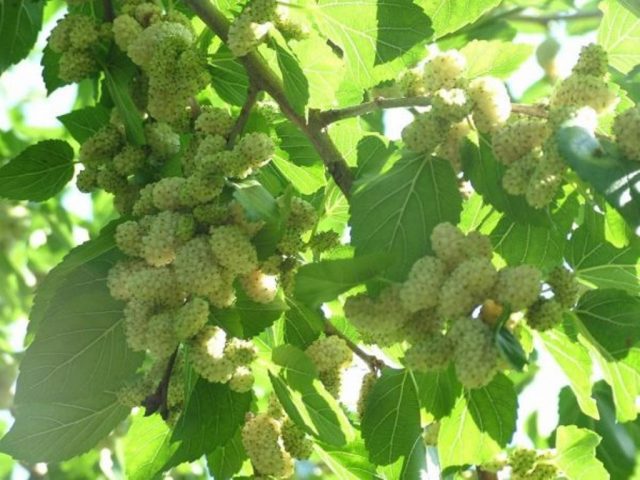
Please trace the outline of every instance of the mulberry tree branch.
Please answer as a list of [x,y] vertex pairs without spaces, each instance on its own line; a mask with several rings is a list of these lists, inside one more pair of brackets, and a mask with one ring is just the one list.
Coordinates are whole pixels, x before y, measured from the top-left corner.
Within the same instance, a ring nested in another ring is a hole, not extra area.
[[[280,79],[257,52],[252,52],[238,59],[245,68],[253,87],[268,93],[279,106],[282,113],[306,136],[322,159],[326,168],[342,192],[348,197],[353,181],[353,175],[346,161],[335,145],[322,125],[315,122],[309,121],[295,109],[288,99]],[[208,0],[186,0],[186,2],[198,17],[217,35],[226,43],[230,24],[225,15]]]
[[228,149],[233,147],[237,138],[243,131],[250,116],[251,111],[255,105],[260,91],[252,85],[250,85],[248,91],[246,100],[242,107],[239,115],[233,128],[228,137],[227,145]]
[[324,319],[324,334],[337,336],[344,340],[350,349],[367,364],[370,369],[375,371],[381,369],[386,365],[384,361],[373,355],[367,353],[345,335],[326,319]]

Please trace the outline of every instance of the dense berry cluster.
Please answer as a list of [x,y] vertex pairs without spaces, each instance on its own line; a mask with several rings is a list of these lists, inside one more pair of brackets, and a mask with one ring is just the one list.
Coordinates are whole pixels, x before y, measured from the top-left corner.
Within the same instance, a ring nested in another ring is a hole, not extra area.
[[472,119],[477,129],[482,132],[491,132],[506,121],[510,114],[511,106],[509,96],[503,83],[493,77],[480,77],[470,81],[464,76],[466,68],[466,58],[456,51],[452,50],[434,55],[425,65],[423,72],[412,70],[405,73],[399,82],[403,94],[407,96],[429,95],[431,99],[431,107],[428,111],[416,115],[415,120],[403,130],[402,137],[408,149],[429,155],[434,152],[450,160],[456,169],[460,169],[458,150],[459,144],[469,131]]
[[276,398],[272,396],[269,402],[269,406],[266,412],[255,414],[248,414],[245,424],[242,430],[242,442],[248,456],[258,476],[262,475],[279,478],[289,478],[293,473],[294,459],[303,460],[309,458],[313,449],[313,443],[306,433],[284,414],[281,406]]
[[340,392],[342,370],[351,363],[353,354],[351,350],[344,340],[337,336],[328,336],[317,339],[306,349],[306,353],[314,364],[318,371],[319,377],[326,389],[333,395],[338,397]]
[[607,62],[606,53],[598,45],[590,45],[583,48],[571,75],[557,85],[550,99],[548,119],[516,118],[506,124],[493,135],[493,147],[497,160],[507,167],[501,183],[506,191],[514,195],[524,195],[528,203],[535,208],[545,207],[553,200],[563,180],[563,175],[566,167],[558,152],[556,143],[552,132],[570,118],[576,119],[580,124],[594,128],[597,122],[596,115],[610,111],[615,105],[616,98],[610,90],[606,82]]
[[282,5],[279,8],[277,0],[251,0],[230,26],[228,36],[228,46],[232,53],[238,57],[245,56],[257,47],[265,38],[270,28],[275,26],[287,39],[299,39],[304,37],[306,33],[302,27],[290,19],[287,12]]
[[553,455],[547,451],[539,451],[524,449],[516,449],[509,455],[507,463],[511,468],[511,478],[515,480],[551,480],[558,477],[559,471],[553,460]]
[[640,161],[640,143],[637,141],[640,136],[640,106],[636,106],[628,109],[616,116],[613,126],[613,131],[617,145],[621,152],[629,159],[635,161]]
[[565,310],[573,306],[577,293],[572,274],[562,268],[551,273],[549,280],[555,295],[552,299],[541,296],[543,281],[541,271],[530,265],[508,266],[498,270],[492,264],[492,247],[488,238],[474,231],[466,235],[451,224],[443,223],[434,228],[431,237],[431,245],[434,255],[425,256],[414,263],[404,283],[387,287],[375,298],[363,293],[347,298],[344,312],[360,332],[366,342],[388,345],[398,342],[407,342],[411,346],[405,351],[404,364],[410,368],[421,371],[442,369],[453,363],[459,380],[466,388],[478,388],[490,382],[500,368],[499,353],[495,345],[493,327],[505,308],[510,312],[526,312],[527,321],[532,328],[543,330],[556,325]]

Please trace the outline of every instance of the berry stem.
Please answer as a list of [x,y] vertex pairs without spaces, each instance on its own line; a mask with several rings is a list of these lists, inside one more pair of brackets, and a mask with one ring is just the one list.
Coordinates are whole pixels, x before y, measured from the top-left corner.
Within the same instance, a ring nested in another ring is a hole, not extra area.
[[384,361],[373,355],[368,354],[346,336],[325,318],[324,321],[324,334],[337,336],[344,340],[350,349],[367,364],[372,371],[377,371],[386,366]]
[[[353,175],[346,161],[322,126],[311,122],[307,122],[306,118],[295,109],[288,99],[280,79],[257,52],[251,52],[246,55],[237,59],[245,68],[253,86],[268,93],[278,104],[282,113],[307,137],[323,160],[325,167],[346,197],[348,198],[353,180]],[[230,24],[222,12],[207,0],[186,0],[186,2],[198,17],[216,34],[226,43]]]
[[149,395],[142,403],[145,408],[145,416],[149,416],[156,412],[159,412],[161,416],[166,421],[170,413],[167,403],[169,385],[178,352],[178,348],[176,348],[169,359],[163,375],[162,379],[155,392]]
[[229,135],[227,143],[227,148],[232,149],[238,136],[242,133],[250,116],[252,110],[256,103],[260,90],[254,87],[253,84],[250,84],[247,95],[247,99],[243,105],[232,130]]
[[523,22],[536,23],[546,25],[554,21],[568,21],[588,19],[598,19],[602,17],[602,12],[598,10],[589,10],[570,14],[555,14],[539,16],[527,15],[520,14],[509,17],[510,20]]

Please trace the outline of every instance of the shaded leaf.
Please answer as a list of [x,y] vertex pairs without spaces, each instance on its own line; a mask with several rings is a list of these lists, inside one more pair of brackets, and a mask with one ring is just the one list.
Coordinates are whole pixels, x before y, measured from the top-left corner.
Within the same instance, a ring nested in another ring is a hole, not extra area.
[[24,200],[43,201],[58,193],[71,179],[73,175],[73,151],[69,144],[61,140],[45,140],[28,147],[8,163],[0,168],[0,196],[14,200]]
[[110,114],[107,108],[100,105],[86,107],[57,117],[74,139],[79,143],[84,142],[101,128],[109,122]]
[[0,3],[0,46],[0,74],[10,66],[17,63],[26,57],[34,46],[38,35],[42,27],[43,13],[45,2],[40,0],[5,0]]
[[246,101],[249,84],[248,77],[244,68],[235,58],[229,50],[227,46],[223,44],[209,60],[209,70],[211,74],[211,84],[222,100],[233,105],[242,106]]
[[458,30],[462,27],[477,20],[482,14],[499,5],[500,0],[463,0],[455,2],[448,0],[416,0],[417,4],[423,7],[424,10],[431,19],[436,39],[444,35]]
[[209,471],[216,480],[232,480],[240,470],[247,456],[241,438],[241,428],[239,428],[233,438],[227,442],[224,446],[219,447],[207,456],[207,463]]
[[454,407],[459,396],[462,391],[462,387],[457,379],[453,365],[445,370],[439,370],[427,373],[414,373],[418,387],[419,396],[422,407],[437,420],[450,414]]

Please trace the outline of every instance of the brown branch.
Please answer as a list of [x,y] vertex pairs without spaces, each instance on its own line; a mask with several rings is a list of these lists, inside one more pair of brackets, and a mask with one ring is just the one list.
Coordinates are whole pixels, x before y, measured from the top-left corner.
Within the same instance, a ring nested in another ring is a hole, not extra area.
[[371,370],[377,371],[386,366],[384,361],[373,355],[368,354],[339,330],[325,318],[324,321],[324,334],[337,336],[344,340],[351,350],[366,363]]
[[548,118],[548,109],[543,105],[538,104],[534,105],[518,104],[512,104],[511,109],[513,113],[542,118]]
[[309,112],[310,121],[319,126],[324,127],[332,123],[348,118],[364,115],[371,112],[379,110],[398,108],[406,108],[420,106],[427,106],[431,105],[431,98],[424,96],[422,97],[390,98],[391,99],[380,98],[367,102],[361,104],[338,109],[332,109],[324,111],[312,110]]
[[250,114],[257,101],[259,90],[250,85],[248,91],[246,100],[242,107],[231,132],[230,133],[227,142],[227,148],[231,149],[234,145],[237,138],[243,131],[250,116]]
[[113,22],[115,15],[112,0],[103,0],[104,20],[104,21],[108,23]]
[[513,15],[508,19],[515,21],[534,23],[545,25],[553,21],[569,21],[585,19],[598,19],[602,17],[602,12],[598,10],[579,12],[572,14],[557,14],[536,16],[532,15]]
[[[311,142],[338,186],[347,197],[349,194],[353,180],[353,175],[346,161],[329,136],[320,125],[307,122],[304,116],[297,112],[286,96],[281,80],[258,53],[251,52],[245,56],[237,58],[245,68],[254,88],[265,91],[276,101],[285,117],[295,125]],[[230,24],[225,15],[207,0],[186,0],[186,2],[198,17],[216,34],[226,43],[228,32]]]
[[495,473],[484,470],[480,468],[477,469],[478,479],[481,480],[498,480],[498,475]]

